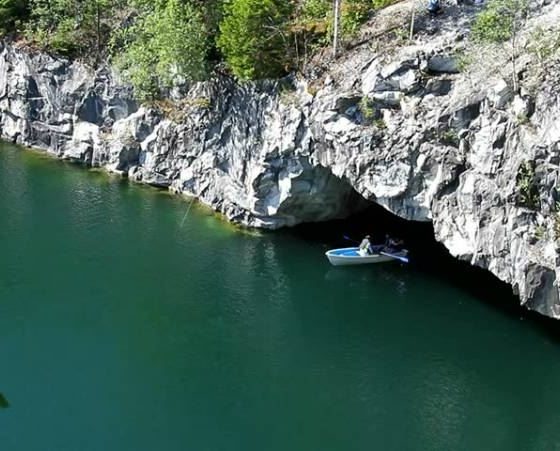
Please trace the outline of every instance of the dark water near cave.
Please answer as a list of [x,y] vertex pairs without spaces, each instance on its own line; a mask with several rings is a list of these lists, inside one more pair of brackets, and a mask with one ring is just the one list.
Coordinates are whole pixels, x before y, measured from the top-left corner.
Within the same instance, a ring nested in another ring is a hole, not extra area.
[[0,149],[0,394],[0,447],[1,451],[254,450],[282,451],[421,450],[560,450],[560,343],[552,327],[545,328],[492,300],[478,298],[440,273],[396,265],[345,269],[330,268],[322,253],[331,245],[342,244],[322,228],[311,241],[305,233],[249,234],[235,230],[201,208],[193,208],[181,228],[187,205],[184,201],[98,173],[85,171],[3,145]]

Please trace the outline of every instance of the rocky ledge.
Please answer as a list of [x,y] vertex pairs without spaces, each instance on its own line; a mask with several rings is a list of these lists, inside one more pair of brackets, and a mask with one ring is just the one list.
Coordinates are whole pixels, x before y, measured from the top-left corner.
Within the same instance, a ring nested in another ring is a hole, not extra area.
[[[134,180],[193,196],[236,222],[254,227],[275,228],[342,217],[373,201],[404,219],[433,222],[436,237],[456,257],[486,269],[511,285],[525,306],[550,317],[560,317],[557,239],[560,232],[560,214],[557,210],[560,155],[560,55],[538,62],[527,52],[519,56],[516,69],[522,87],[514,92],[509,76],[501,75],[508,64],[506,52],[465,68],[460,65],[473,12],[469,7],[450,9],[440,19],[419,18],[413,42],[403,38],[413,3],[401,3],[387,9],[374,18],[357,44],[337,60],[314,68],[314,75],[267,82],[239,84],[224,77],[172,93],[173,108],[163,101],[157,108],[138,107],[129,90],[108,68],[94,72],[78,62],[72,62],[24,49],[12,43],[0,43],[0,134],[5,139],[44,150],[58,157],[117,172]],[[554,3],[539,7],[524,34],[559,23],[560,5]]]

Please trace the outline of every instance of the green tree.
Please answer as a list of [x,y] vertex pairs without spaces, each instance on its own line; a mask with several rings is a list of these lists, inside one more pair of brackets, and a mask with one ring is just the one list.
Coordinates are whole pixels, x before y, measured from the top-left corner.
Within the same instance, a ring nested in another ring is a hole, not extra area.
[[208,34],[202,11],[190,2],[178,0],[157,0],[153,2],[139,2],[140,15],[134,25],[128,28],[120,38],[124,43],[124,51],[116,59],[117,65],[134,86],[137,97],[141,100],[156,99],[166,90],[172,88],[178,80],[195,81],[204,79],[207,75]]
[[127,0],[29,0],[31,17],[27,29],[28,36],[44,47],[68,55],[89,56],[89,59],[99,60],[108,41],[112,28],[114,28],[115,12],[126,5]]
[[108,23],[112,19],[115,8],[119,6],[118,1],[117,2],[110,0],[88,0],[84,6],[84,28],[95,42],[97,57],[100,58],[111,33],[111,27]]
[[278,76],[285,71],[287,61],[285,56],[288,48],[288,40],[286,36],[286,29],[293,4],[284,0],[231,0],[225,7],[223,20],[220,25],[220,32],[217,43],[229,67],[236,76],[241,79],[254,79]]
[[73,36],[74,25],[71,16],[73,9],[72,0],[30,0],[30,20],[27,26],[27,36],[45,48],[52,49],[64,53],[70,53],[74,50],[77,43]]
[[0,33],[5,33],[14,30],[19,22],[27,17],[28,13],[28,0],[0,0]]

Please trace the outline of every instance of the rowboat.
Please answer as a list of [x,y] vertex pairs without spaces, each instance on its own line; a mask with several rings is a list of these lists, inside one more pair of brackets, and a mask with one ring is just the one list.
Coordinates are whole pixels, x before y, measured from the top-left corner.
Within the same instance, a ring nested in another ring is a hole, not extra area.
[[375,249],[375,254],[365,255],[360,255],[358,247],[354,247],[335,249],[327,251],[325,255],[326,255],[330,263],[335,266],[380,263],[396,261],[408,262],[407,253],[408,255],[408,250],[392,251],[380,246]]

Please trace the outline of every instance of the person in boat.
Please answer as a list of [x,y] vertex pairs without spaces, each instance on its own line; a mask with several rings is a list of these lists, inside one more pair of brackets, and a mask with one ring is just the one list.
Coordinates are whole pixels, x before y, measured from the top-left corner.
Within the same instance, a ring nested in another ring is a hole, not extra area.
[[395,249],[401,251],[404,245],[404,241],[401,239],[391,239],[390,243],[391,247]]
[[391,237],[387,234],[385,237],[385,247],[387,250],[394,251],[401,251],[404,245],[404,241],[400,239],[396,239]]
[[389,235],[387,234],[385,234],[384,246],[384,250],[386,251],[390,251],[393,250],[393,244],[395,240]]
[[370,235],[366,235],[366,236],[362,241],[360,244],[359,249],[359,254],[362,256],[369,255],[373,254],[373,249],[370,240]]

